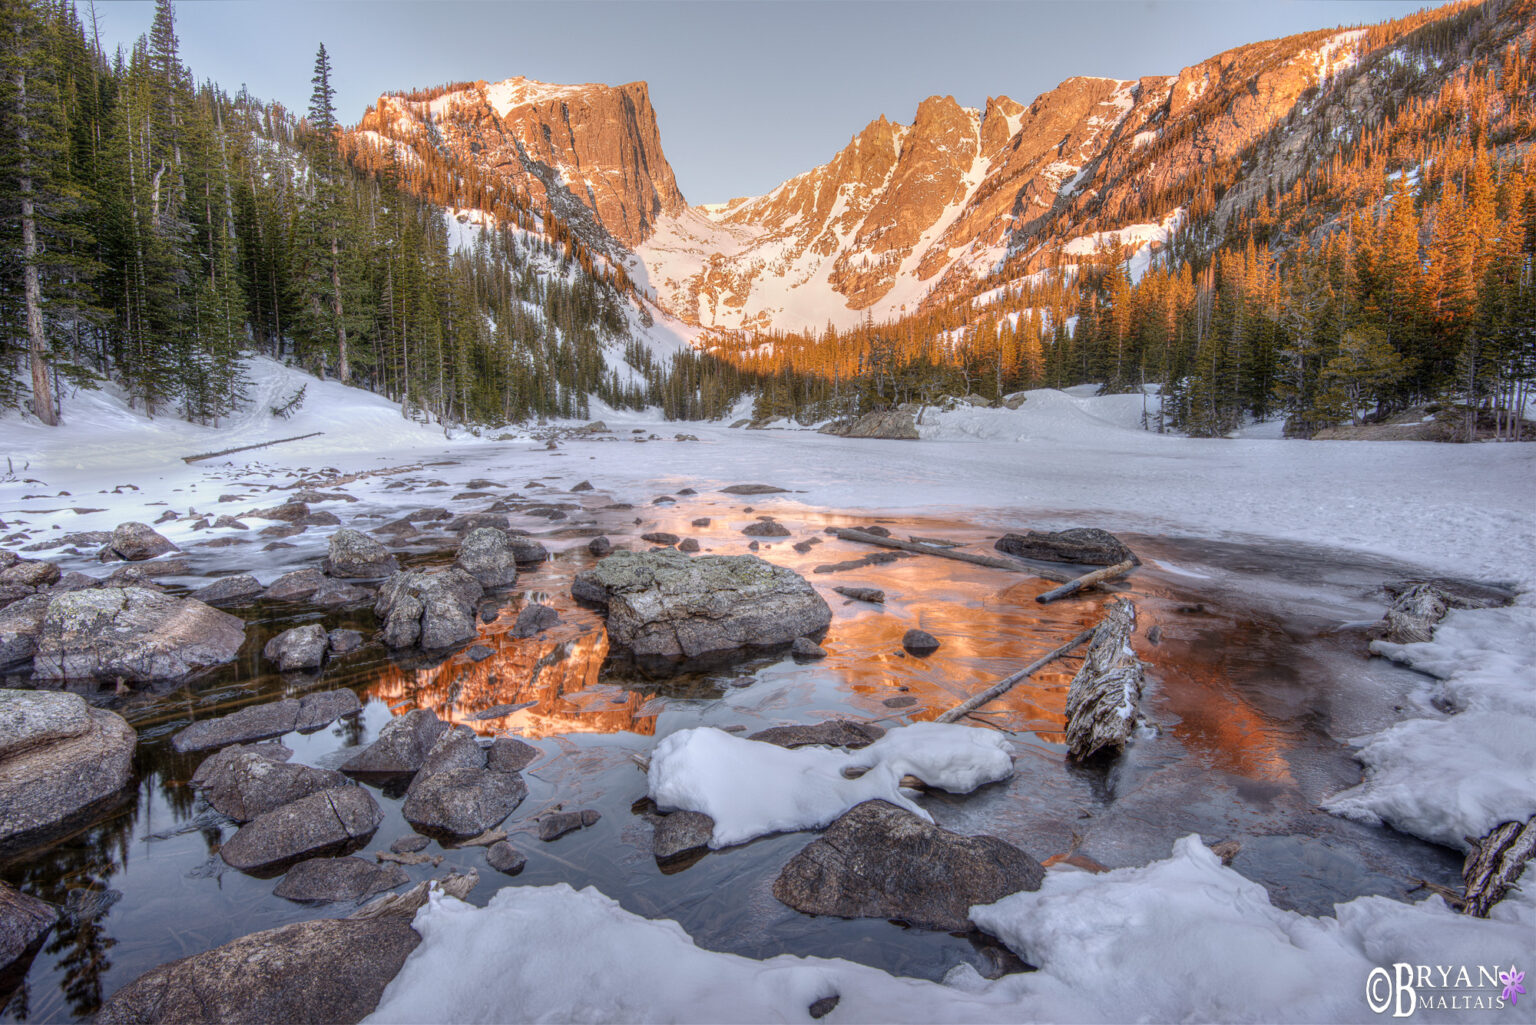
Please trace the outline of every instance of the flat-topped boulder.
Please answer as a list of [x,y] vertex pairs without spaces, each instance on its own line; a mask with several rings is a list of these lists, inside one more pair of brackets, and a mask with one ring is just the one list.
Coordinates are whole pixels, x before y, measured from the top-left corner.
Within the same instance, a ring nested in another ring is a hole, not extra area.
[[301,698],[289,698],[247,707],[226,715],[192,723],[172,737],[172,746],[177,752],[186,753],[274,737],[299,729],[317,729],[344,715],[355,714],[361,707],[355,693],[349,690],[314,692]]
[[969,907],[991,903],[1020,890],[1039,890],[1045,869],[1028,853],[994,836],[960,836],[887,802],[873,799],[852,807],[786,864],[772,887],[776,898],[801,912],[850,918],[870,917],[900,920],[918,928],[959,932],[970,928]]
[[217,767],[201,778],[200,786],[204,797],[215,810],[238,822],[247,822],[285,805],[319,792],[347,785],[347,779],[340,772],[287,761],[255,747],[244,747],[228,758],[221,758]]
[[132,683],[178,678],[196,670],[233,661],[238,654],[245,636],[243,621],[195,599],[175,597],[140,587],[117,587],[75,591],[52,597],[37,637],[33,674],[42,680],[121,678]]
[[790,749],[806,746],[820,745],[852,749],[865,747],[882,737],[886,732],[884,728],[876,724],[843,719],[837,719],[814,724],[771,727],[752,734],[747,739],[765,742]]
[[241,601],[255,598],[262,593],[263,587],[255,577],[247,572],[220,578],[190,593],[191,597],[209,604]]
[[391,648],[418,646],[427,650],[444,648],[476,636],[475,613],[484,591],[479,582],[463,569],[455,566],[435,572],[415,571],[396,572],[381,588],[374,607],[384,624],[382,634],[384,642]]
[[753,556],[692,556],[669,549],[654,551],[613,553],[574,579],[571,593],[578,599],[606,607],[609,641],[641,658],[690,659],[753,648],[788,645],[798,637],[821,634],[832,620],[829,606],[802,576]]
[[65,820],[82,809],[122,791],[132,779],[132,758],[138,735],[117,713],[89,707],[79,695],[67,692],[16,690],[0,690],[0,840],[44,829]]
[[420,831],[459,838],[477,836],[504,820],[527,797],[527,788],[519,773],[468,767],[455,767],[423,775],[414,780],[401,809],[403,817]]
[[274,895],[295,901],[324,902],[356,900],[409,883],[410,876],[401,866],[394,864],[381,864],[353,856],[336,858],[315,858],[300,862],[292,867],[273,891]]
[[1029,531],[1025,534],[1009,533],[996,541],[994,547],[998,550],[1017,557],[1040,561],[1107,566],[1129,561],[1139,565],[1139,560],[1130,549],[1113,534],[1097,528],[1075,528],[1056,532]]
[[345,785],[320,791],[265,812],[244,825],[219,849],[221,858],[234,869],[254,874],[273,874],[296,861],[315,856],[346,853],[363,845],[383,820],[382,810],[369,792],[358,785]]

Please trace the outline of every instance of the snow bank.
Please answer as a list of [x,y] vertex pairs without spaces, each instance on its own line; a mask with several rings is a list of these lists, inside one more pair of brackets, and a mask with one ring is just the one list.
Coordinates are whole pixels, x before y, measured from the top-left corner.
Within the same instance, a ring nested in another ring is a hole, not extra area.
[[[1439,624],[1431,641],[1404,645],[1375,641],[1373,651],[1436,678],[1426,710],[1432,717],[1412,719],[1357,741],[1357,756],[1366,768],[1365,782],[1330,799],[1323,807],[1338,814],[1371,824],[1381,823],[1453,848],[1466,849],[1465,837],[1480,837],[1502,822],[1536,816],[1536,651],[1530,644],[1536,633],[1536,595],[1527,593],[1518,605],[1503,609],[1454,610]],[[1452,708],[1456,714],[1443,715],[1434,706]]]
[[[991,731],[950,724],[918,723],[892,729],[877,742],[853,753],[813,746],[789,750],[772,744],[740,738],[710,727],[683,730],[662,740],[653,751],[648,772],[649,794],[661,809],[703,812],[715,820],[711,847],[725,847],[771,833],[823,828],[849,809],[865,800],[884,799],[931,821],[930,815],[903,794],[898,786],[903,774],[912,774],[931,786],[955,793],[966,793],[985,783],[1004,779],[1012,774],[1012,759],[1004,736]],[[866,770],[854,780],[844,777],[843,770]]]
[[[804,1022],[811,1002],[838,995],[830,1022],[1229,1021],[1361,1021],[1373,1018],[1366,1001],[1366,979],[1377,965],[1454,963],[1475,966],[1508,966],[1526,958],[1536,909],[1529,901],[1501,905],[1490,922],[1458,916],[1436,898],[1412,906],[1373,896],[1338,906],[1337,918],[1313,918],[1271,906],[1262,887],[1231,871],[1192,836],[1176,842],[1172,857],[1148,866],[1095,875],[1071,869],[1050,870],[1041,889],[972,909],[972,918],[1041,970],[986,982],[966,965],[952,969],[944,984],[895,976],[845,960],[781,956],[762,961],[699,949],[676,922],[641,919],[592,888],[510,886],[499,891],[483,910],[436,894],[414,919],[423,940],[385,991],[372,1022],[466,1021]],[[1512,1008],[1420,1012],[1416,1021],[1536,1021],[1536,1001],[1523,1000]],[[1498,986],[1479,995],[1497,1000]]]

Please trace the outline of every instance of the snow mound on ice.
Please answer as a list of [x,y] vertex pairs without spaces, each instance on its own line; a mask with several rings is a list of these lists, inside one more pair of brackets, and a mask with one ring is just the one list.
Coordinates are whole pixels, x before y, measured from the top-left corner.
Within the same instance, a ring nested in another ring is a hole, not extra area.
[[1397,829],[1453,848],[1466,849],[1465,837],[1479,838],[1501,823],[1536,816],[1536,652],[1529,640],[1536,635],[1536,595],[1527,593],[1515,607],[1451,611],[1437,627],[1432,641],[1402,645],[1376,641],[1371,650],[1438,679],[1430,695],[1436,705],[1457,710],[1448,716],[1427,707],[1432,717],[1407,720],[1358,741],[1357,757],[1366,767],[1364,782],[1331,798],[1323,806],[1334,813],[1371,824],[1386,823]]
[[[436,893],[413,921],[423,940],[384,993],[372,1022],[471,1021],[806,1022],[808,1006],[819,998],[839,996],[831,1021],[1369,1021],[1366,978],[1377,965],[1445,963],[1448,950],[1477,977],[1476,965],[1507,966],[1525,957],[1536,914],[1529,897],[1503,903],[1488,921],[1457,915],[1435,897],[1414,906],[1372,896],[1337,906],[1337,918],[1313,918],[1271,906],[1263,888],[1226,867],[1192,835],[1177,842],[1170,859],[1095,876],[1068,868],[1049,871],[1041,889],[971,909],[972,918],[1041,970],[986,982],[966,965],[951,970],[945,984],[899,977],[843,960],[781,955],[764,961],[699,949],[677,922],[644,920],[592,888],[508,886],[482,909]],[[1513,1008],[1419,1012],[1416,1021],[1536,1021],[1536,1002],[1524,1000]]]
[[[983,784],[1007,778],[1014,771],[1006,739],[999,733],[951,724],[917,723],[889,730],[884,737],[860,751],[848,752],[818,747],[787,749],[768,743],[743,739],[710,727],[683,730],[662,740],[653,751],[648,772],[649,794],[661,809],[704,812],[716,821],[710,846],[725,847],[771,833],[823,828],[856,804],[873,799],[883,799],[932,821],[928,814],[900,791],[901,776],[910,773],[932,786],[954,793],[968,792]],[[867,770],[853,780],[843,776],[843,769]]]

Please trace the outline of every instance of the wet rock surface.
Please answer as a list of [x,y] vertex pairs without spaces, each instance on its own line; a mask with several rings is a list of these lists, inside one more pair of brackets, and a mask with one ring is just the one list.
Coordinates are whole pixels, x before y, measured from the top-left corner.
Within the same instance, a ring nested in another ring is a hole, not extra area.
[[818,635],[831,621],[831,610],[810,584],[794,572],[751,556],[690,556],[670,550],[639,553],[617,552],[574,579],[571,593],[578,599],[606,606],[610,641],[640,657],[691,658],[755,647],[767,647],[790,643],[797,637]]
[[846,812],[788,863],[774,883],[774,897],[802,912],[848,918],[869,917],[896,919],[918,928],[958,931],[970,928],[968,912],[972,905],[990,903],[1017,891],[1039,889],[1045,869],[1028,853],[995,837],[954,834],[884,801],[867,801]]
[[997,550],[1017,557],[1041,561],[1089,565],[1112,565],[1128,560],[1139,564],[1139,560],[1127,546],[1111,533],[1095,528],[1076,528],[1057,532],[1042,532],[1030,531],[1025,534],[1008,533],[997,541],[994,546]]

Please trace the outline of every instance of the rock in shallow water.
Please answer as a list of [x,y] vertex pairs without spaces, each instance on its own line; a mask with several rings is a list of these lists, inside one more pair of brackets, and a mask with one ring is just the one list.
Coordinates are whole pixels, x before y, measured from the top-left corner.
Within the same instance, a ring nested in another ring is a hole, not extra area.
[[395,573],[381,588],[375,604],[375,612],[384,620],[383,639],[390,648],[418,646],[428,650],[444,648],[476,636],[475,614],[483,592],[480,582],[456,566],[437,572],[408,571]]
[[0,974],[38,942],[57,920],[58,912],[54,906],[17,890],[4,882],[0,882]]
[[304,669],[319,668],[323,663],[327,652],[329,639],[325,628],[318,623],[287,629],[270,639],[263,648],[263,657],[274,663],[279,670],[285,672]]
[[90,708],[76,693],[0,690],[0,821],[0,839],[49,828],[86,807],[122,791],[132,777],[132,758],[138,735],[126,721],[111,711]]
[[245,639],[244,622],[194,599],[178,598],[138,587],[84,590],[57,595],[50,602],[38,634],[33,674],[41,680],[122,678],[133,683],[179,678],[197,669],[233,661]]
[[451,768],[413,782],[411,789],[402,807],[402,816],[415,827],[424,831],[456,837],[471,837],[481,833],[505,819],[527,796],[527,788],[519,774],[498,772],[476,768]]
[[938,650],[941,645],[937,639],[925,631],[917,629],[910,629],[903,635],[902,644],[905,651],[915,656],[924,657]]
[[257,747],[246,747],[225,758],[217,757],[218,763],[205,774],[200,771],[196,781],[210,805],[217,811],[239,822],[249,821],[292,802],[319,792],[347,785],[347,780],[341,773],[276,758]]
[[334,901],[357,900],[407,883],[411,878],[401,866],[391,864],[385,865],[349,856],[338,858],[314,858],[295,864],[273,890],[274,895],[297,901]]
[[220,849],[221,858],[230,866],[245,872],[266,874],[306,857],[345,851],[362,845],[381,823],[384,813],[370,794],[360,786],[348,785],[315,793],[262,814],[245,825]]
[[510,843],[504,840],[487,847],[486,856],[487,863],[498,871],[508,875],[514,875],[521,871],[526,866],[526,857]]
[[772,647],[824,631],[831,620],[831,610],[811,585],[796,573],[753,556],[691,556],[672,550],[615,553],[574,579],[571,593],[578,599],[606,606],[609,640],[641,657],[694,658],[752,647]]
[[1041,561],[1091,565],[1113,565],[1126,560],[1139,564],[1139,560],[1126,545],[1111,533],[1095,528],[1075,528],[1057,532],[1042,532],[1030,531],[1023,535],[1012,533],[1006,534],[995,543],[994,547],[998,550],[1014,556]]
[[787,748],[795,748],[812,745],[821,745],[854,749],[865,747],[885,734],[885,729],[877,724],[838,719],[807,725],[790,725],[769,728],[750,735],[747,739],[766,742]]
[[511,538],[505,531],[494,527],[480,527],[468,531],[463,538],[454,564],[471,575],[484,587],[503,587],[515,583],[517,576],[517,553]]
[[180,550],[177,546],[148,525],[140,522],[126,522],[115,527],[107,547],[114,556],[127,561],[144,561],[168,552]]
[[846,812],[788,863],[774,883],[774,897],[802,912],[850,918],[865,917],[897,919],[920,928],[951,931],[969,930],[969,907],[989,903],[1017,891],[1039,889],[1045,872],[1041,865],[1025,851],[992,836],[965,836],[945,830],[885,801],[867,801]]
[[342,771],[356,773],[414,773],[421,768],[437,739],[449,727],[430,709],[416,709],[392,719],[381,729],[375,741],[341,766]]

